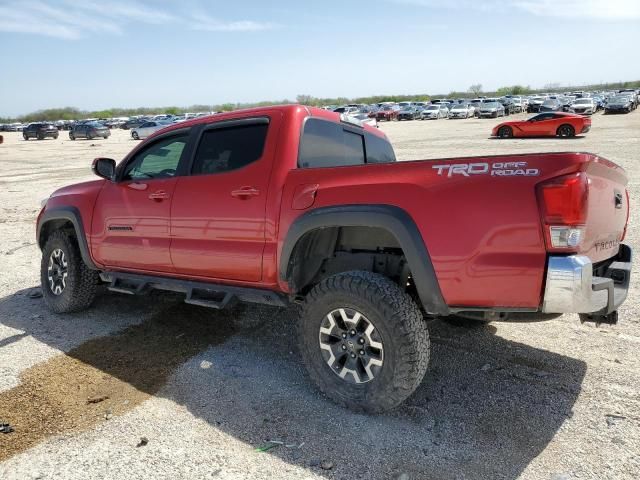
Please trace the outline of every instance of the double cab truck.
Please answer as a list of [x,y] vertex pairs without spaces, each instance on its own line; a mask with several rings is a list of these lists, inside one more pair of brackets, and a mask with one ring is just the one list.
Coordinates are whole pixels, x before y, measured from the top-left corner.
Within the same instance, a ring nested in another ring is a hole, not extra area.
[[238,300],[280,306],[302,304],[296,342],[311,379],[329,398],[351,408],[373,413],[393,408],[409,396],[424,378],[429,358],[428,318],[458,315],[480,320],[503,320],[513,313],[545,318],[550,314],[578,313],[583,321],[616,323],[618,309],[628,293],[631,269],[631,250],[623,241],[630,210],[625,170],[608,160],[589,153],[549,153],[397,162],[392,146],[381,131],[326,110],[290,105],[237,111],[199,118],[166,127],[142,142],[118,164],[111,158],[95,158],[92,169],[101,179],[61,188],[46,200],[37,220],[37,242],[42,251],[41,280],[45,304],[56,313],[80,311],[91,306],[100,283],[117,293],[140,294],[152,289],[183,292],[187,303],[220,309]]

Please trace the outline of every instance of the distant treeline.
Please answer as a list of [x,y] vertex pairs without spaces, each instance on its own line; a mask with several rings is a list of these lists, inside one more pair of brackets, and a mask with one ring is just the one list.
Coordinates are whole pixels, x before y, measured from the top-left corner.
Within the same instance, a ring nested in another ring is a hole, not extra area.
[[379,95],[353,98],[340,97],[336,98],[320,98],[309,95],[298,95],[294,101],[286,99],[278,101],[266,101],[254,103],[230,103],[210,105],[192,105],[188,107],[178,107],[174,106],[164,107],[114,108],[96,111],[83,111],[72,107],[45,109],[14,118],[0,117],[0,123],[18,122],[69,120],[88,118],[107,118],[154,114],[172,114],[177,115],[189,112],[231,111],[236,109],[283,104],[297,103],[311,106],[340,105],[351,103],[362,104],[370,104],[382,102],[423,101],[438,98],[472,98],[479,95],[490,96],[501,96],[509,94],[521,95],[548,92],[560,92],[580,90],[613,90],[623,88],[640,88],[640,80],[636,81],[576,86],[562,86],[558,84],[548,84],[542,89],[533,89],[529,86],[517,85],[502,87],[494,91],[484,91],[481,84],[472,85],[466,92],[459,92],[453,91],[446,94]]

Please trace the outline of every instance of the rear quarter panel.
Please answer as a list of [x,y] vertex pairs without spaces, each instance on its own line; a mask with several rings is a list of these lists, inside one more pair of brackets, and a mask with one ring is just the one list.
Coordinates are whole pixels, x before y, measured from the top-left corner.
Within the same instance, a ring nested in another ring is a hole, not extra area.
[[[285,234],[295,218],[306,211],[292,209],[292,196],[298,185],[311,183],[320,185],[312,208],[345,204],[387,204],[401,207],[414,219],[430,254],[445,301],[450,306],[468,306],[536,308],[540,305],[546,261],[546,251],[535,191],[536,184],[546,179],[575,171],[586,158],[583,154],[564,153],[519,156],[481,157],[330,168],[290,170],[283,191],[278,251],[281,252]],[[525,168],[538,169],[537,176],[447,175],[446,166],[457,164],[488,164],[491,171],[505,162],[526,162]]]

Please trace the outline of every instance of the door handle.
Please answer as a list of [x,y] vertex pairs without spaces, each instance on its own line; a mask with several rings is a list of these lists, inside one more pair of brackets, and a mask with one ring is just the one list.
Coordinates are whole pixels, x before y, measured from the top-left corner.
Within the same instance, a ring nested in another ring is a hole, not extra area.
[[231,191],[231,195],[236,198],[245,199],[254,196],[258,196],[260,192],[254,187],[247,186]]
[[167,192],[159,190],[150,194],[149,194],[148,198],[152,200],[156,200],[159,201],[170,198],[170,196]]

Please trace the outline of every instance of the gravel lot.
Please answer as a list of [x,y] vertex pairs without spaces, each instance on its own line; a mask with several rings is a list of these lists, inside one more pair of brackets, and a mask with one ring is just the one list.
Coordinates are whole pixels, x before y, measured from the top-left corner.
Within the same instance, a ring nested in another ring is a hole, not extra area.
[[[11,422],[16,432],[0,435],[0,479],[272,478],[533,479],[637,479],[640,475],[640,331],[638,282],[634,282],[617,327],[581,325],[576,315],[535,323],[450,324],[439,320],[430,322],[432,360],[425,381],[405,405],[388,415],[368,416],[341,410],[316,392],[300,365],[293,334],[296,312],[245,305],[221,313],[183,304],[178,298],[163,294],[134,298],[105,292],[88,313],[60,317],[47,312],[41,299],[28,296],[38,284],[40,254],[34,241],[34,221],[41,199],[65,184],[91,178],[90,160],[101,155],[121,159],[136,143],[119,129],[107,140],[69,142],[66,131],[56,140],[23,142],[20,133],[5,133],[0,152],[0,422]],[[640,146],[640,110],[624,116],[594,115],[592,132],[576,139],[489,140],[490,127],[501,120],[444,120],[382,123],[401,160],[548,151],[591,151],[623,165],[629,174],[632,211],[626,242],[639,251]],[[286,443],[265,452],[255,451],[269,439]]]

